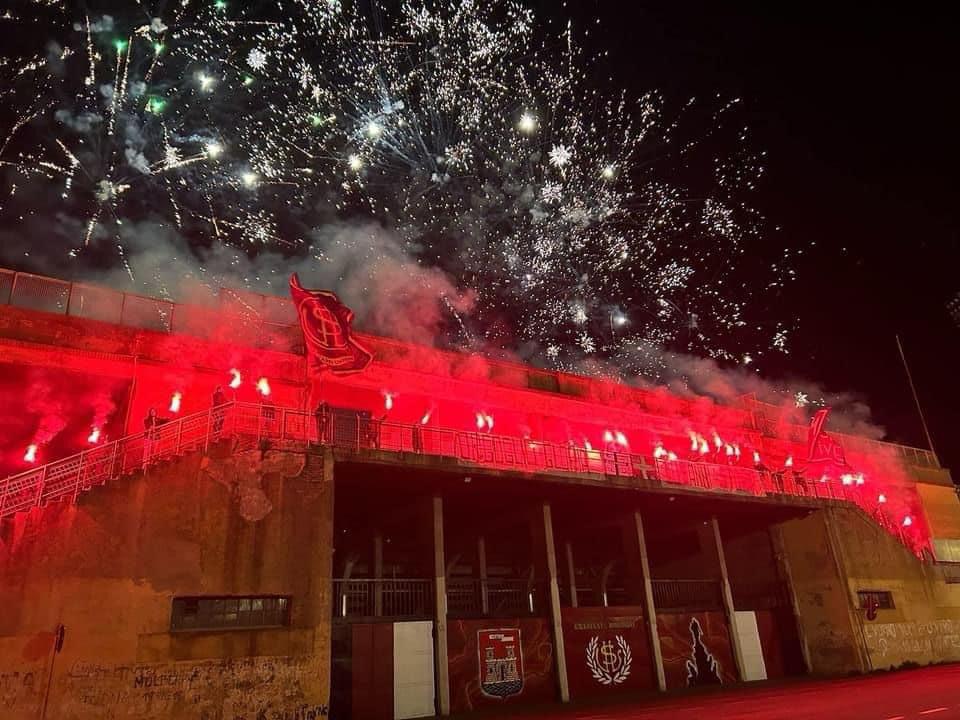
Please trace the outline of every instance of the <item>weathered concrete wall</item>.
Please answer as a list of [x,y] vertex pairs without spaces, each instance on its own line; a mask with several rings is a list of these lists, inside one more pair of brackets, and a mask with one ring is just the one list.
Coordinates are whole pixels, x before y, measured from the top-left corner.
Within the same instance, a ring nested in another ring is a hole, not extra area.
[[[0,717],[12,720],[39,718],[46,698],[46,717],[67,720],[122,718],[209,720],[305,720],[325,715],[329,697],[330,596],[333,482],[330,467],[320,457],[254,450],[233,453],[221,445],[206,459],[197,454],[84,494],[77,506],[54,505],[4,528],[0,552]],[[169,632],[172,598],[177,595],[252,595],[258,594],[292,595],[290,627],[213,632]],[[66,629],[62,652],[53,653],[53,632],[59,623]]]
[[838,675],[861,669],[857,648],[858,638],[852,623],[846,587],[833,554],[823,511],[816,511],[803,518],[789,521],[778,526],[777,531],[781,537],[785,563],[788,568],[800,615],[800,629],[809,659],[811,672],[819,674]]
[[878,610],[876,620],[867,620],[863,611],[854,614],[862,628],[862,640],[868,652],[871,668],[888,668],[911,662],[922,664],[960,660],[960,585],[946,584],[934,566],[922,563],[890,535],[860,513],[849,509],[836,509],[832,511],[832,519],[837,531],[839,551],[845,568],[852,598],[859,589],[892,592],[894,608]]

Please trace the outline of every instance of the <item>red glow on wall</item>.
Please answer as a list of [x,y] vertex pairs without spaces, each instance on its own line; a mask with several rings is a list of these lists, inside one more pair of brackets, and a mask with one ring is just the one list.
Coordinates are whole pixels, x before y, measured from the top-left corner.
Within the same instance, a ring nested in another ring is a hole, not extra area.
[[[894,447],[868,443],[846,449],[850,469],[815,470],[808,465],[802,411],[792,408],[790,417],[761,424],[749,406],[721,405],[707,398],[680,398],[663,389],[641,389],[598,380],[556,373],[554,390],[536,390],[527,368],[370,337],[363,341],[375,351],[377,361],[360,374],[308,382],[303,355],[253,346],[254,341],[230,336],[213,340],[187,335],[169,335],[35,313],[30,315],[40,349],[18,349],[18,358],[3,364],[0,392],[25,413],[6,412],[0,430],[0,468],[10,474],[23,470],[24,449],[29,443],[43,449],[43,463],[87,449],[92,428],[101,429],[100,437],[113,439],[143,431],[143,420],[150,408],[186,415],[209,409],[214,389],[228,380],[237,402],[263,402],[262,385],[243,381],[260,376],[276,406],[312,410],[321,399],[336,407],[381,416],[386,408],[393,423],[429,425],[469,433],[481,432],[584,449],[591,453],[601,450],[669,461],[677,476],[690,462],[752,472],[763,462],[766,473],[790,476],[803,474],[809,489],[825,474],[831,484],[854,494],[862,508],[875,515],[881,507],[889,526],[920,541],[928,536],[911,472]],[[54,347],[60,337],[72,338],[69,348]],[[212,328],[225,326],[212,317],[201,323]],[[117,360],[137,355],[142,361]]]

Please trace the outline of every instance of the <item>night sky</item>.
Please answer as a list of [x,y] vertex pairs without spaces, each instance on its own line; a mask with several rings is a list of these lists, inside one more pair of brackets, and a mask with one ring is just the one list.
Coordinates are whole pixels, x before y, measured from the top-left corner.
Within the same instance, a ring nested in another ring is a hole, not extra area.
[[[939,455],[944,463],[960,468],[960,449],[954,439],[960,424],[960,398],[956,371],[960,331],[951,321],[944,304],[960,290],[960,224],[957,219],[960,203],[957,82],[952,26],[945,15],[879,8],[838,10],[837,5],[771,3],[751,8],[725,3],[630,3],[582,0],[568,5],[582,28],[600,19],[595,35],[611,52],[609,71],[616,81],[640,91],[657,87],[677,102],[691,95],[741,97],[755,148],[768,152],[768,178],[751,203],[768,217],[771,242],[792,247],[814,243],[783,306],[771,306],[768,312],[798,319],[789,357],[763,360],[764,376],[801,376],[821,381],[832,390],[852,390],[862,395],[891,439],[920,446],[926,444],[896,347],[895,334],[901,336]],[[553,3],[541,0],[542,11],[558,14]]]

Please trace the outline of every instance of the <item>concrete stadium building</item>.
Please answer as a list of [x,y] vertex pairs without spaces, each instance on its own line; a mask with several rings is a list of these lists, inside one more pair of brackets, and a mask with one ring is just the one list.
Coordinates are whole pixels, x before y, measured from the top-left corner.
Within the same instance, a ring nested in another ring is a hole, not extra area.
[[960,658],[960,505],[949,474],[929,451],[849,436],[813,424],[795,408],[779,408],[745,397],[727,405],[357,334],[374,359],[362,372],[311,374],[296,310],[290,300],[225,289],[198,305],[182,305],[34,275],[0,273],[0,608],[0,714],[3,718],[252,720],[336,718],[407,718],[665,692],[807,674],[829,676]]

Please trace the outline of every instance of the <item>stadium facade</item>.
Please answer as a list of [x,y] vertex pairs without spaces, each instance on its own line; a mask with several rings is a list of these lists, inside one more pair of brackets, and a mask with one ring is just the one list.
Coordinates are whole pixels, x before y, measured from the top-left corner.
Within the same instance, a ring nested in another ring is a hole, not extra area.
[[0,475],[0,706],[4,718],[184,718],[202,720],[419,717],[534,704],[632,696],[806,674],[835,675],[960,658],[960,506],[949,473],[931,452],[833,432],[826,411],[807,417],[745,397],[728,405],[361,335],[345,338],[350,318],[334,305],[320,339],[337,350],[318,371],[291,300],[226,290],[190,306],[32,275],[0,271]]

